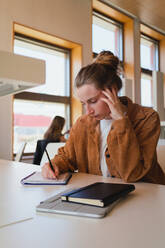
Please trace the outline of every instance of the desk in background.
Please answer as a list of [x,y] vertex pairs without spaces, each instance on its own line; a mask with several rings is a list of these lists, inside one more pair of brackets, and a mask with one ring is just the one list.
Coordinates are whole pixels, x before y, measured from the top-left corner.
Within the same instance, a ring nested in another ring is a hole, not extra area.
[[38,171],[38,166],[0,160],[0,218],[9,223],[19,221],[17,223],[0,228],[0,246],[3,248],[11,248],[15,247],[20,248],[27,248],[31,247],[40,248],[50,247],[69,248],[98,248],[102,247],[125,248],[163,248],[165,245],[165,186],[143,183],[135,183],[136,191],[122,201],[103,219],[91,219],[79,217],[53,214],[35,213],[35,206],[41,201],[62,191],[72,187],[78,187],[99,181],[118,183],[123,182],[119,179],[111,178],[105,178],[98,176],[80,173],[76,173],[70,180],[68,185],[62,186],[24,186],[20,184],[20,180],[28,174],[37,169]]

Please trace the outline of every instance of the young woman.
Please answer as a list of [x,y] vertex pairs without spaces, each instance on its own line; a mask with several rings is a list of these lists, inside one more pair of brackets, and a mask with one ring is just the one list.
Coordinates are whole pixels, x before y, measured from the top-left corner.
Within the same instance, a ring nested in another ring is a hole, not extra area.
[[59,149],[58,154],[51,160],[55,170],[55,173],[51,170],[47,162],[42,169],[42,176],[50,178],[55,178],[61,173],[69,170],[73,171],[78,169],[79,172],[84,172],[98,175],[109,176],[120,178],[127,182],[143,181],[161,184],[165,184],[165,175],[162,170],[157,161],[156,148],[160,132],[160,123],[158,114],[152,108],[144,107],[133,103],[128,97],[118,97],[117,93],[122,88],[122,82],[118,73],[119,59],[109,51],[103,51],[97,57],[94,62],[82,68],[79,72],[75,80],[77,95],[86,110],[86,114],[79,118],[71,130],[69,139],[64,147]]
[[49,127],[44,135],[44,139],[38,140],[37,143],[36,149],[34,154],[33,163],[34,164],[40,165],[41,160],[46,147],[48,143],[57,142],[66,142],[65,136],[64,138],[65,132],[63,135],[62,132],[65,122],[65,120],[63,117],[59,116],[55,116],[52,121]]
[[64,127],[65,123],[65,119],[63,117],[59,116],[55,116],[52,121],[50,126],[44,135],[44,139],[51,140],[53,140],[57,142],[66,142],[66,139],[64,138],[64,134],[62,134],[62,131]]

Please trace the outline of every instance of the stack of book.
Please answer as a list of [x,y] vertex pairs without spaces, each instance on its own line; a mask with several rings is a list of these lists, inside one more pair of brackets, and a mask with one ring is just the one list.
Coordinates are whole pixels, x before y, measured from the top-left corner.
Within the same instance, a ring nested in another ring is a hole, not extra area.
[[133,184],[122,184],[110,183],[96,182],[98,183],[91,184],[85,187],[80,188],[66,193],[61,195],[62,202],[63,201],[72,202],[84,204],[101,207],[104,207],[125,196],[136,188]]
[[122,184],[110,183],[96,182],[98,183],[91,184],[85,187],[80,188],[75,190],[68,190],[64,192],[47,199],[41,202],[35,209],[40,212],[45,212],[59,214],[64,214],[84,217],[93,218],[101,218],[105,217],[122,198],[135,189],[135,186],[131,184]]

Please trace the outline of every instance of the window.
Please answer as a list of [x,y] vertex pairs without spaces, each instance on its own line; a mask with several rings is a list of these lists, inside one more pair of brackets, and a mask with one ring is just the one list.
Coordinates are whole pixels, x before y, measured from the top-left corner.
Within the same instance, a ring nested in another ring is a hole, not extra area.
[[152,71],[155,70],[159,70],[159,43],[158,41],[151,38],[142,34],[141,37],[141,42],[140,46],[141,52],[141,104],[144,106],[148,106],[152,107],[153,106],[152,95]]
[[120,22],[115,21],[108,17],[95,11],[93,13],[93,19],[92,34],[92,38],[93,54],[97,54],[103,50],[109,50],[119,57],[122,62],[123,60],[123,41],[122,37],[123,31],[123,26]]
[[[98,53],[104,50],[109,50],[120,59],[121,65],[122,68],[123,58],[123,24],[119,22],[115,21],[108,17],[95,11],[93,13],[93,18],[92,35],[93,53],[93,57],[96,57]],[[122,88],[118,94],[120,97],[122,94]],[[123,77],[123,75],[120,76]]]
[[157,40],[154,40],[146,36],[142,35],[141,36],[141,67],[144,69],[153,70],[157,70],[159,69],[158,58],[158,50],[159,44]]
[[142,73],[141,76],[141,104],[144,106],[152,106],[152,78],[151,76],[144,73]]
[[18,54],[41,59],[45,60],[46,64],[46,85],[36,87],[15,95],[14,104],[14,153],[16,153],[20,146],[21,142],[26,141],[27,145],[24,153],[34,153],[36,146],[36,141],[43,138],[44,133],[50,124],[52,119],[55,115],[59,115],[65,117],[66,121],[65,130],[69,129],[70,125],[70,56],[70,50],[60,48],[53,45],[47,44],[43,42],[31,39],[23,36],[18,36],[16,33],[14,43],[14,52]]

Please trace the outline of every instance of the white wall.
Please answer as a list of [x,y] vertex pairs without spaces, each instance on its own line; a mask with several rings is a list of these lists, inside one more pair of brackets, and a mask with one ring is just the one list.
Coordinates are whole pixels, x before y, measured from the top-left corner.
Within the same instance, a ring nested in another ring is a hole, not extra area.
[[[40,31],[66,39],[83,45],[83,65],[84,65],[90,62],[92,57],[91,51],[91,29],[92,31],[91,22],[91,0],[0,0],[0,32],[1,36],[0,43],[0,50],[12,51],[13,23],[14,22],[36,29]],[[12,97],[10,96],[0,98],[0,118],[1,116],[0,125],[0,158],[7,159],[12,159],[12,112]]]

